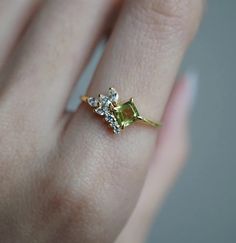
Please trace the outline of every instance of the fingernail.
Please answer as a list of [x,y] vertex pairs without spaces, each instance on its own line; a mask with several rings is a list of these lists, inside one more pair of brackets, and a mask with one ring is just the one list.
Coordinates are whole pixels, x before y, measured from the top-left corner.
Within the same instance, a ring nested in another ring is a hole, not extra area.
[[198,73],[192,70],[184,73],[179,79],[175,86],[164,118],[166,120],[165,124],[172,124],[172,120],[176,125],[176,123],[181,124],[185,124],[186,121],[189,121],[189,118],[193,109],[196,99],[198,88]]

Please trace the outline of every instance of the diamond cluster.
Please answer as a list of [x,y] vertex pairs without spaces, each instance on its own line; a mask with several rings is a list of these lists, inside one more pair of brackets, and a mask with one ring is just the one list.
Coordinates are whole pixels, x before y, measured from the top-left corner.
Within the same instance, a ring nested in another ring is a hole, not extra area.
[[119,134],[121,132],[121,128],[115,116],[114,115],[113,110],[112,108],[116,106],[118,101],[119,96],[117,92],[114,88],[109,88],[108,95],[104,95],[100,94],[98,97],[99,98],[89,97],[88,100],[88,104],[92,107],[93,107],[95,112],[101,116],[104,116],[105,120],[113,130],[113,131],[115,134]]

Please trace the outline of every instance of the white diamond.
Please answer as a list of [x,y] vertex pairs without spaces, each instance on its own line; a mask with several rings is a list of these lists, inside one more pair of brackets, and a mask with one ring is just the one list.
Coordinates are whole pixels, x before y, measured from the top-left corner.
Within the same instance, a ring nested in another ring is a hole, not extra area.
[[98,114],[102,116],[105,115],[105,111],[101,108],[100,107],[94,110],[97,114]]
[[115,103],[119,102],[118,101],[119,96],[117,91],[113,88],[109,88],[109,93],[108,91],[110,101]]
[[114,121],[114,116],[112,114],[108,113],[107,113],[105,117],[105,120],[110,123]]
[[113,131],[115,134],[119,134],[121,131],[122,130],[118,127],[115,127],[114,126]]
[[99,101],[101,102],[101,106],[104,107],[109,107],[110,103],[111,105],[111,100],[110,102],[109,97],[105,96],[101,94],[99,96]]
[[116,120],[115,120],[111,122],[110,121],[110,126],[114,129],[120,128],[120,127]]
[[88,104],[92,107],[98,107],[99,106],[99,102],[96,98],[92,97],[89,97],[88,100]]
[[105,119],[109,124],[109,126],[114,130],[112,131],[116,134],[119,134],[121,131],[120,127],[116,119],[113,114],[108,113],[105,115]]

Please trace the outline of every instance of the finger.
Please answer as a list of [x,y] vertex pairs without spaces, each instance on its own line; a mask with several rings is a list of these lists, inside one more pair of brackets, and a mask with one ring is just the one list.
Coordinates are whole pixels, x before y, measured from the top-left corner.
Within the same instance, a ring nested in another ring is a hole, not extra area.
[[45,124],[45,117],[50,128],[57,122],[65,108],[66,102],[72,87],[87,61],[94,46],[103,33],[104,29],[111,13],[114,7],[114,2],[109,0],[95,1],[73,0],[69,1],[59,0],[52,0],[45,3],[27,31],[21,44],[10,65],[11,68],[3,75],[7,83],[4,89],[4,93],[8,98],[8,110],[16,109],[22,114],[30,114],[36,125],[40,122]]
[[25,26],[29,18],[34,10],[40,2],[42,0],[21,0],[23,1],[15,0],[1,0],[0,5],[0,68],[4,64],[7,58]]
[[[109,87],[115,87],[119,92],[123,100],[128,100],[132,95],[141,114],[146,117],[155,120],[160,120],[164,107],[169,95],[180,61],[187,46],[192,38],[200,19],[202,5],[202,1],[188,0],[180,0],[176,7],[176,1],[170,0],[164,1],[156,0],[149,1],[143,0],[133,1],[126,2],[112,35],[88,93],[90,96],[95,96],[99,93],[105,93]],[[104,234],[97,234],[97,242],[105,242],[110,241],[120,229],[129,216],[135,204],[143,184],[148,165],[148,161],[154,149],[157,132],[151,128],[134,126],[129,127],[119,136],[112,135],[109,130],[104,129],[103,123],[96,120],[95,116],[89,112],[85,103],[80,108],[68,127],[65,138],[65,144],[70,147],[67,152],[73,158],[70,163],[77,164],[76,158],[81,157],[79,167],[89,179],[89,183],[85,185],[84,191],[90,192],[90,196],[96,199],[96,207],[99,211],[99,218],[103,229],[111,239],[103,239]],[[91,228],[95,226],[92,217],[87,219]],[[102,184],[98,183],[98,180],[102,174]],[[81,230],[81,234],[86,236],[85,231]],[[152,102],[158,98],[158,103]],[[79,176],[75,172],[74,177]],[[79,188],[83,187],[83,182]]]
[[177,82],[174,88],[167,106],[164,116],[165,125],[161,131],[158,142],[156,146],[156,150],[151,161],[148,174],[141,194],[135,209],[126,226],[115,243],[130,243],[128,242],[142,243],[146,240],[155,216],[171,186],[185,163],[188,152],[189,142],[189,124],[190,112],[195,98],[197,77],[194,73],[190,73]]

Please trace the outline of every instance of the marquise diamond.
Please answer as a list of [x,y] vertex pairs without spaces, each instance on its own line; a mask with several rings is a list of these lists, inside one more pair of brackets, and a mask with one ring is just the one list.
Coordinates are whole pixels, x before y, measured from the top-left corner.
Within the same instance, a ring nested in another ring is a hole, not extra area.
[[88,100],[88,104],[92,107],[98,107],[99,106],[99,102],[98,99],[97,99],[93,97],[89,97]]
[[116,106],[118,101],[118,97],[119,97],[117,92],[114,88],[110,88],[108,92],[108,95],[105,95],[99,94],[98,98],[90,97],[88,99],[88,104],[92,107],[94,107],[94,111],[98,114],[102,116],[104,116],[106,123],[107,121],[115,134],[119,134],[121,132],[121,128],[115,115],[112,107]]
[[109,97],[111,101],[111,102],[116,103],[118,102],[119,96],[117,91],[113,88],[109,88],[108,95],[109,93]]

